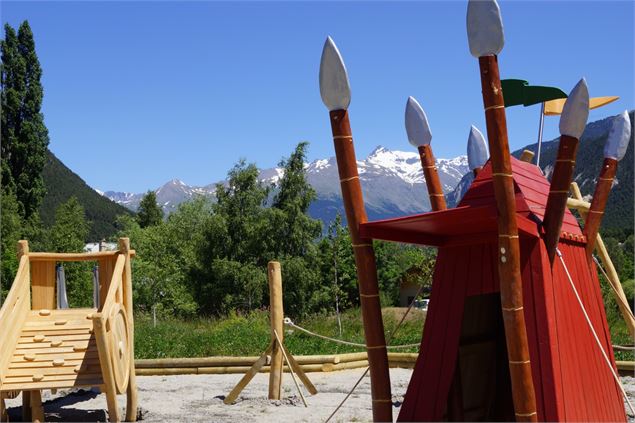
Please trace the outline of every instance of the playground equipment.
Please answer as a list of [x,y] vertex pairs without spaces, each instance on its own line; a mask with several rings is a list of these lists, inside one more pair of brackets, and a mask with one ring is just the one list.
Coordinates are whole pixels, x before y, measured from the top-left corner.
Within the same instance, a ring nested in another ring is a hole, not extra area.
[[[578,141],[585,126],[590,104],[585,82],[579,82],[561,109],[561,139],[551,184],[538,167],[511,157],[509,152],[504,101],[497,56],[504,46],[503,27],[497,2],[469,0],[467,18],[467,28],[470,51],[478,59],[489,146],[490,159],[479,171],[480,163],[472,167],[477,177],[457,208],[445,210],[441,203],[431,213],[367,223],[347,108],[351,99],[348,77],[342,58],[330,37],[325,43],[320,68],[320,92],[329,112],[343,199],[355,254],[371,378],[374,421],[390,421],[392,417],[388,362],[378,296],[377,276],[372,240],[379,239],[439,247],[430,300],[419,357],[399,415],[399,421],[484,420],[521,421],[598,420],[624,421],[626,417],[622,396],[626,397],[618,377],[596,269],[591,257],[601,219],[617,165],[631,137],[628,115],[619,116],[608,138],[604,163],[592,204],[588,208],[583,232],[566,206]],[[426,157],[421,156],[429,193],[439,192],[427,173],[437,171],[431,164],[430,133],[425,115],[416,101],[409,101],[410,113],[406,112],[409,140],[418,147],[426,146]],[[524,153],[524,159],[529,162],[533,155]]]
[[[28,241],[18,241],[19,268],[13,284],[0,312],[0,390],[0,417],[5,421],[4,397],[21,390],[23,397],[23,420],[45,421],[41,399],[41,390],[81,387],[97,387],[106,394],[110,421],[120,421],[116,398],[117,394],[127,393],[126,421],[136,421],[137,395],[134,361],[131,259],[134,255],[127,238],[120,238],[118,251],[91,253],[61,253],[29,252]],[[56,309],[56,293],[55,264],[68,261],[98,261],[100,297],[104,301],[96,308]]]

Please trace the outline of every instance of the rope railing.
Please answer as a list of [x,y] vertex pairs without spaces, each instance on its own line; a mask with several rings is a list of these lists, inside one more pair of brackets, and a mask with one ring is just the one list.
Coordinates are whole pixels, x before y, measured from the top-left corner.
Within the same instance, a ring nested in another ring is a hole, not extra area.
[[[291,327],[300,331],[308,335],[332,342],[355,347],[360,348],[366,349],[366,345],[361,343],[357,343],[353,342],[330,337],[313,332],[307,329],[296,324],[289,318],[285,316],[284,323],[285,325]],[[386,348],[399,349],[414,348],[420,346],[420,342],[418,343],[400,345],[388,346]]]

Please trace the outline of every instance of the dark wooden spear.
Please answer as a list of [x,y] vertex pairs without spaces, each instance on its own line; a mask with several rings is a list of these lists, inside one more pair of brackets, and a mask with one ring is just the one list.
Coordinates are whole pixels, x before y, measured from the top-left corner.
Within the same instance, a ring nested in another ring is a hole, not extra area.
[[497,54],[502,50],[504,39],[500,10],[495,0],[482,1],[470,0],[468,4],[467,19],[467,31],[471,54],[479,59],[482,90],[492,168],[492,176],[498,215],[498,270],[500,283],[501,303],[506,339],[510,375],[516,420],[521,421],[537,421],[537,411],[523,307],[522,282],[520,270],[520,249],[516,217],[515,198],[509,148],[507,134],[505,109],[498,67]]
[[615,118],[604,148],[604,160],[596,186],[595,192],[588,213],[583,231],[587,239],[586,251],[589,262],[595,246],[596,240],[608,198],[617,170],[618,162],[624,157],[630,140],[631,132],[631,123],[627,110]]
[[556,250],[560,237],[560,233],[565,212],[570,184],[572,180],[576,154],[579,141],[585,127],[589,112],[589,96],[586,82],[583,78],[573,89],[566,100],[560,120],[559,130],[561,134],[558,152],[551,180],[549,193],[544,216],[544,227],[545,231],[544,240],[548,256],[552,265],[555,258]]
[[344,207],[351,236],[355,258],[366,345],[370,370],[373,420],[383,422],[392,421],[392,400],[387,353],[379,294],[375,256],[371,238],[362,238],[359,234],[359,225],[368,221],[364,205],[349,119],[347,109],[351,98],[347,72],[341,56],[332,39],[328,36],[323,49],[319,74],[321,98],[329,111]]
[[435,159],[432,150],[431,144],[432,137],[426,114],[415,98],[409,97],[407,102],[405,114],[405,124],[409,142],[418,149],[432,211],[445,210],[447,207],[445,198],[440,181]]
[[467,147],[468,165],[473,174],[475,178],[486,162],[489,155],[487,149],[487,144],[482,134],[479,129],[472,125],[469,134]]

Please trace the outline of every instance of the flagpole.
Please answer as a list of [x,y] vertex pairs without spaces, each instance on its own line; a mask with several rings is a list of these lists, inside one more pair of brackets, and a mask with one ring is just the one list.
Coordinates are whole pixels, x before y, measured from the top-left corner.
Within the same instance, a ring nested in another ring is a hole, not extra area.
[[541,147],[543,135],[544,120],[545,102],[541,102],[540,118],[539,125],[538,142],[538,146],[536,160],[536,166],[540,167]]

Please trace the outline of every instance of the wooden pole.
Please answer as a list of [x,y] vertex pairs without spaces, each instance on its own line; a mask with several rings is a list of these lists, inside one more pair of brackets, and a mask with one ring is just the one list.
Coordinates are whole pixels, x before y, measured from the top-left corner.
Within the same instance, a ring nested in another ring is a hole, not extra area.
[[376,264],[372,239],[359,237],[359,225],[367,221],[367,216],[364,206],[348,113],[345,109],[330,111],[330,118],[343,200],[354,251],[363,321],[370,370],[373,417],[373,421],[392,421],[392,400],[387,353],[378,287]]
[[599,232],[600,226],[606,205],[617,170],[617,160],[610,158],[605,158],[599,176],[591,204],[585,223],[583,232],[587,238],[586,253],[589,261],[591,260],[591,256],[595,246],[597,236]]
[[[126,395],[127,401],[126,412],[125,417],[126,421],[133,422],[137,420],[137,406],[138,402],[137,393],[136,376],[134,360],[134,340],[133,297],[131,267],[130,243],[129,238],[119,238],[119,251],[126,256],[124,268],[124,277],[123,281],[124,293],[124,304],[128,318],[128,327],[129,331],[128,335],[129,343],[130,365],[129,378]],[[106,297],[104,296],[104,302]]]
[[531,163],[533,159],[535,154],[532,151],[528,150],[523,150],[523,151],[520,157],[520,160],[529,163]]
[[551,263],[553,265],[558,244],[564,216],[566,210],[569,187],[572,180],[578,143],[578,139],[567,135],[561,135],[559,143],[559,147],[550,186],[543,222],[545,230],[544,240],[548,256]]
[[[273,347],[271,357],[271,366],[269,382],[269,391],[268,398],[272,400],[280,400],[281,388],[283,360],[283,353],[280,345],[283,341],[283,321],[284,317],[283,304],[282,281],[280,263],[275,261],[268,262],[268,275],[270,299],[270,310],[271,340]],[[277,338],[275,333],[279,334],[280,339],[280,343],[276,342]]]
[[444,210],[447,208],[444,194],[442,189],[434,156],[432,150],[431,145],[428,144],[419,146],[418,149],[422,166],[429,197],[432,211]]
[[523,307],[522,284],[520,269],[520,249],[517,226],[514,188],[507,133],[505,109],[496,55],[479,56],[479,63],[490,154],[492,165],[492,176],[498,215],[498,244],[499,248],[498,267],[502,310],[506,339],[513,398],[516,419],[520,421],[537,421],[537,412]]
[[230,404],[234,402],[242,391],[266,363],[268,358],[267,357],[272,350],[274,342],[272,341],[266,350],[241,379],[238,383],[227,396],[224,400],[223,399],[224,404]]
[[[623,317],[627,325],[631,338],[635,338],[635,318],[630,308],[629,303],[625,295],[616,270],[605,246],[602,238],[598,232],[596,239],[596,251],[608,276],[608,283],[612,286],[616,301]],[[589,207],[581,207],[586,206],[582,200],[582,195],[577,184],[573,181],[571,188],[573,195],[581,204],[576,208],[583,219],[587,219]]]

